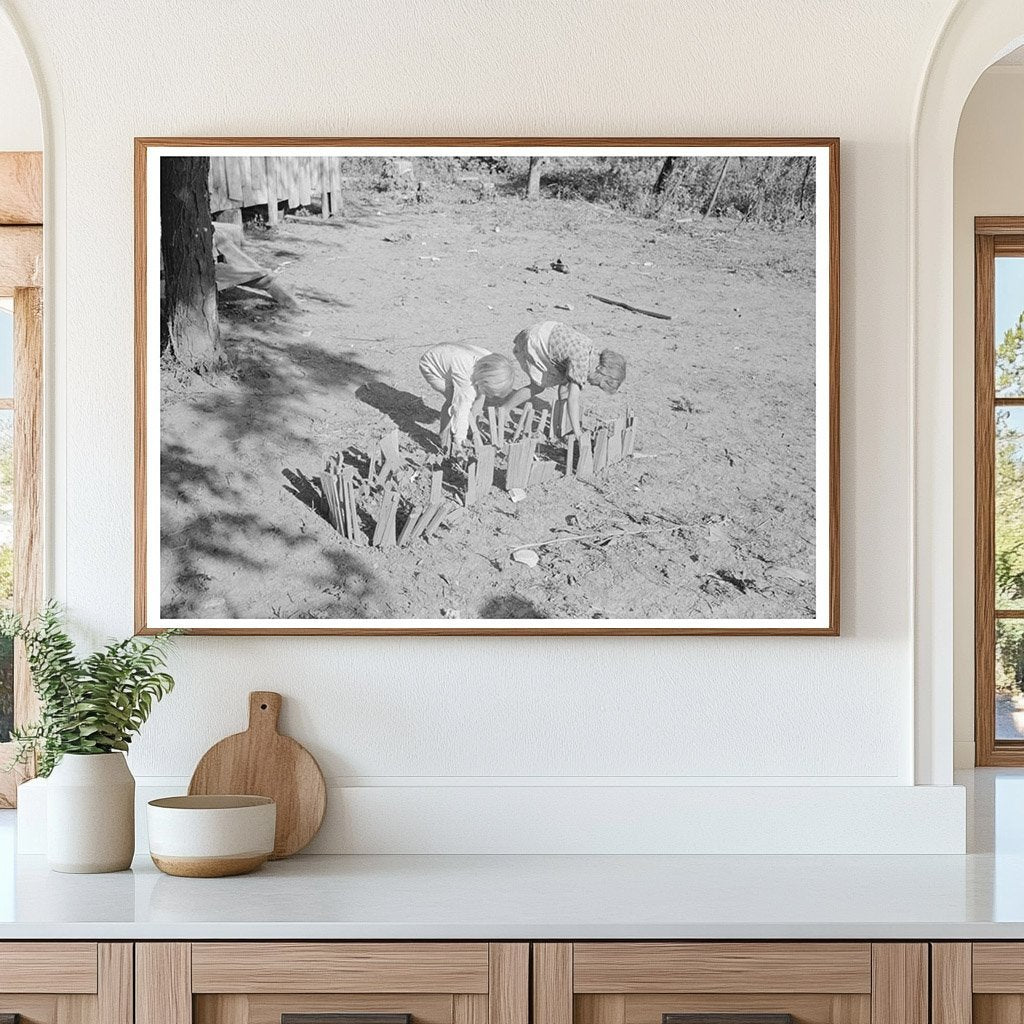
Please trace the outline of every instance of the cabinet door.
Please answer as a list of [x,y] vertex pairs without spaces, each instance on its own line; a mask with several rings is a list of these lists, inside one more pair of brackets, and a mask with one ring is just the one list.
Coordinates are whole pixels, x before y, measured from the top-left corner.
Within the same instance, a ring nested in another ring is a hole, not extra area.
[[522,943],[405,942],[401,943],[141,943],[136,948],[137,1024],[528,1024],[529,946]]
[[925,944],[738,942],[613,942],[605,943],[539,943],[534,946],[533,1024],[928,1024],[928,952]]
[[0,1019],[7,1024],[132,1024],[132,945],[126,943],[54,942],[0,942]]
[[939,943],[932,946],[933,978],[933,1003],[935,1024],[1016,1024],[1024,1020],[1024,942],[977,942],[971,943]]

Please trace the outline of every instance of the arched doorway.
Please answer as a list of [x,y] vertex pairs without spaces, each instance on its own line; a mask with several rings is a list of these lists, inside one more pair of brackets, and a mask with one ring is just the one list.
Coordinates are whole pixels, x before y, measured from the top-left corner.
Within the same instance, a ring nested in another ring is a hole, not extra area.
[[955,519],[953,397],[954,365],[954,149],[962,110],[978,78],[998,58],[1024,42],[1024,9],[1017,0],[964,0],[953,10],[939,37],[924,76],[911,139],[910,306],[914,367],[914,587],[916,734],[916,781],[921,784],[948,784],[952,781],[953,751],[954,637],[961,638],[962,629],[954,614],[956,588],[974,585],[954,568],[954,551],[960,548]]

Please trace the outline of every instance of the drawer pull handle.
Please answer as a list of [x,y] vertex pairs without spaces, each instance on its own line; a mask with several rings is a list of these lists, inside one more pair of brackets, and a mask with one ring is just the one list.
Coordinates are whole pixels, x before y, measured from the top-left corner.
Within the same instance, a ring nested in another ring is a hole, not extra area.
[[788,1013],[663,1013],[662,1018],[662,1024],[794,1024],[793,1016]]
[[[281,1024],[412,1024],[412,1014],[406,1013],[388,1013],[345,1012],[341,1013],[285,1013],[281,1015]],[[0,1024],[7,1024],[3,1020]]]

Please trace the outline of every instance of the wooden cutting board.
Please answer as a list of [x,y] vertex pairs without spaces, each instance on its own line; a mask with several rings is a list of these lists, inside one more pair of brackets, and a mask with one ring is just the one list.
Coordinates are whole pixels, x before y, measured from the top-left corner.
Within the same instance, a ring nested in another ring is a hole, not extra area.
[[227,737],[216,744],[201,758],[193,774],[188,791],[190,795],[235,794],[267,796],[275,800],[277,807],[275,846],[271,859],[279,859],[293,855],[307,846],[320,828],[326,810],[326,789],[322,772],[312,755],[296,741],[277,732],[282,696],[276,692],[256,691],[249,694],[249,724],[247,730]]

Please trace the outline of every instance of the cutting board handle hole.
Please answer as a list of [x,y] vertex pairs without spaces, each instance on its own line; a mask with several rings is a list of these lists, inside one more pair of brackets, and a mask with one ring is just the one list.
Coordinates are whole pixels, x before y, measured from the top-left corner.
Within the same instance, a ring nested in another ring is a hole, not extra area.
[[265,702],[260,705],[261,710],[267,710],[268,706]]

